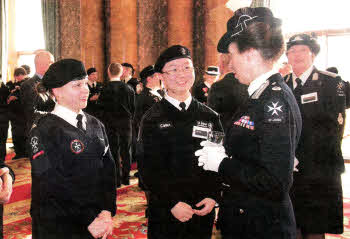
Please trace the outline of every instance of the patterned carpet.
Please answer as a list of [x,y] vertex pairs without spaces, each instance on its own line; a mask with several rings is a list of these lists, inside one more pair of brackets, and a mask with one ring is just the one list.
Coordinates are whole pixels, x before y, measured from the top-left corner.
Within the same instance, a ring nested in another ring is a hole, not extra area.
[[[30,202],[30,185],[31,181],[30,174],[30,164],[28,159],[23,158],[16,161],[6,160],[7,164],[10,165],[15,172],[16,176],[16,180],[12,196],[10,202],[5,205],[4,214],[4,239],[31,239],[31,219],[29,214]],[[143,239],[147,238],[147,227],[143,224],[147,221],[144,216],[145,204],[145,195],[137,186],[137,179],[132,176],[131,185],[123,187],[117,190],[117,204],[118,208],[117,215],[114,219],[114,223],[115,227],[113,235],[108,238],[110,239],[114,238],[119,239]],[[350,199],[346,193],[347,198],[344,199],[344,220],[345,232],[341,235],[327,235],[326,239],[350,239]],[[212,239],[219,239],[221,238],[218,232],[214,230]],[[345,174],[343,178],[344,183],[350,181],[346,180],[349,175]],[[346,188],[344,191],[346,192],[350,186],[345,184]]]

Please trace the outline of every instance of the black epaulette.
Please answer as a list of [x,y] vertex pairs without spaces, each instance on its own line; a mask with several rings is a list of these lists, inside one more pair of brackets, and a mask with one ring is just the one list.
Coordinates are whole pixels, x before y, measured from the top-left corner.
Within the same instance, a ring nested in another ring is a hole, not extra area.
[[331,72],[327,71],[323,71],[319,70],[318,72],[321,74],[329,76],[333,78],[339,77],[338,76],[338,74]]

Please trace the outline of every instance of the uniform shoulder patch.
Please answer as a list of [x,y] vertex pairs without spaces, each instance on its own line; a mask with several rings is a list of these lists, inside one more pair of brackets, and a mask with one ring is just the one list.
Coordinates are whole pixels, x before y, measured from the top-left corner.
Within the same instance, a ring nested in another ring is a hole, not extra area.
[[284,101],[276,97],[269,100],[264,104],[264,121],[267,123],[281,123],[285,122],[286,116],[286,107]]
[[329,76],[333,78],[335,78],[339,75],[337,74],[332,72],[324,71],[319,70],[319,73],[325,75]]

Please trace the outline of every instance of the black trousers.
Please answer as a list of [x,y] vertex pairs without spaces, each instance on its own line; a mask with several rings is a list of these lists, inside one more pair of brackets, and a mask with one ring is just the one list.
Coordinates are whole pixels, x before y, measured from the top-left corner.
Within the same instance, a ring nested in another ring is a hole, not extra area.
[[0,162],[3,162],[5,160],[6,152],[6,143],[8,135],[8,131],[9,123],[1,122],[0,125]]
[[48,220],[41,220],[34,215],[32,218],[32,239],[93,239],[92,235],[89,232],[86,225],[82,225],[72,221],[68,219]]
[[26,122],[20,117],[22,116],[16,116],[19,118],[15,118],[11,119],[12,135],[13,142],[14,146],[14,149],[16,153],[16,158],[17,156],[21,156],[25,157],[26,155],[26,138],[27,140],[26,131]]
[[215,212],[214,210],[206,216],[201,216],[193,215],[192,219],[186,222],[182,222],[176,219],[171,213],[169,209],[157,208],[159,209],[149,207],[148,228],[148,239],[210,239],[212,235],[213,224],[215,217]]
[[107,135],[109,142],[110,147],[112,155],[114,159],[116,167],[116,182],[117,186],[120,186],[121,184],[121,168],[120,161],[119,142],[119,135],[113,132],[116,131],[108,128],[107,131]]

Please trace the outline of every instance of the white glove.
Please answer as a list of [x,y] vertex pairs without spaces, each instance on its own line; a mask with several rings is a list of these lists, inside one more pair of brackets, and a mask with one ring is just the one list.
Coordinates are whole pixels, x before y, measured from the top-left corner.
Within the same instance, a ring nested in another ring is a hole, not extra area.
[[203,166],[203,170],[208,170],[218,172],[218,170],[219,166],[223,159],[227,157],[224,147],[220,144],[213,143],[209,141],[202,141],[201,143],[202,149],[198,150],[195,152],[195,156],[199,156],[198,161],[198,166]]
[[299,163],[298,159],[295,157],[294,160],[294,167],[293,171],[298,172],[299,170],[298,171],[297,167]]

